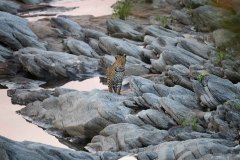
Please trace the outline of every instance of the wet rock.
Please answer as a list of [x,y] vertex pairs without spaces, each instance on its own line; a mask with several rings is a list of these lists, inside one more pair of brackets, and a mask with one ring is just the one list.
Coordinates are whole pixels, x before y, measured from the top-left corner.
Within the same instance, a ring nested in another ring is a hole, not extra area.
[[223,9],[219,7],[209,6],[210,5],[206,5],[197,8],[193,10],[192,15],[192,20],[198,30],[203,31],[209,31],[217,29],[222,27],[224,20],[229,19],[230,16],[232,15],[230,11]]
[[66,39],[64,42],[64,43],[68,50],[69,49],[72,54],[79,56],[79,55],[83,55],[89,57],[95,58],[99,58],[99,56],[88,44],[83,41],[77,40],[70,37],[71,38]]
[[4,154],[0,154],[0,156],[1,160],[17,159],[21,159],[28,160],[35,158],[33,159],[43,160],[48,159],[63,160],[61,159],[70,160],[77,160],[81,159],[88,160],[100,160],[100,158],[96,155],[91,154],[86,152],[80,151],[77,152],[72,150],[54,147],[48,145],[44,145],[44,144],[27,141],[19,142],[13,141],[9,139],[2,137],[0,137],[0,145],[1,147],[0,152]]
[[[72,137],[80,138],[80,143],[77,145],[84,144],[90,140],[94,136],[98,134],[102,129],[111,124],[118,123],[126,122],[125,117],[131,110],[123,105],[123,101],[130,98],[129,96],[121,96],[104,91],[94,90],[90,92],[70,91],[65,91],[60,95],[56,93],[60,92],[56,89],[52,95],[56,95],[45,99],[42,101],[37,101],[30,103],[24,108],[18,112],[26,117],[36,124],[37,124],[46,129],[50,129],[54,128]],[[31,90],[28,95],[24,101],[31,99]]]
[[145,146],[154,145],[161,143],[168,135],[168,132],[163,130],[159,130],[152,128],[142,128],[133,124],[123,123],[118,123],[120,124],[115,124],[107,126],[105,129],[100,132],[100,135],[93,137],[92,141],[85,148],[92,152],[101,151],[128,151],[131,149],[140,148]]
[[43,43],[38,41],[38,37],[30,30],[28,26],[28,22],[24,19],[10,14],[5,12],[0,12],[0,38],[1,36],[0,41],[4,46],[13,50],[18,50],[25,47],[33,47],[43,49],[45,49],[45,47]]
[[217,29],[219,30],[215,30],[213,33],[213,38],[215,42],[216,47],[220,47],[229,45],[233,39],[236,35],[236,34],[228,30],[224,29]]
[[141,28],[141,27],[138,26],[122,20],[111,20],[111,19],[107,21],[107,28],[109,33],[114,37],[122,38],[126,38],[134,40],[139,41],[143,40],[143,33],[139,32]]
[[237,89],[233,84],[233,83],[226,79],[223,79],[213,75],[211,75],[204,77],[204,78],[201,85],[199,81],[195,81],[193,86],[194,90],[195,93],[198,94],[199,97],[203,106],[206,106],[210,108],[211,109],[215,109],[217,106],[218,105],[223,103],[231,99],[233,99],[240,95],[239,94]]
[[77,56],[62,52],[60,52],[46,51],[34,48],[25,48],[15,52],[15,54],[21,63],[26,70],[35,76],[39,78],[46,79],[52,79],[58,77],[66,78],[71,79],[80,79],[84,77],[84,74],[92,73],[96,72],[98,64],[98,61],[99,60],[84,56]]
[[183,36],[179,34],[179,33],[172,30],[167,29],[160,26],[154,25],[149,25],[151,26],[147,26],[145,29],[145,34],[148,35],[155,36],[153,37],[164,36],[170,37],[172,38],[181,37]]
[[14,2],[7,0],[9,1],[5,0],[2,0],[0,3],[0,11],[8,12],[9,13],[13,14],[17,14],[20,8],[20,5]]
[[[231,142],[219,139],[201,138],[197,139],[193,139],[184,141],[174,141],[162,143],[158,145],[152,146],[147,147],[143,149],[141,149],[141,154],[151,151],[152,152],[157,153],[158,157],[161,157],[161,160],[165,160],[184,159],[199,159],[203,158],[203,160],[205,156],[215,157],[217,155],[225,157],[229,157],[229,156],[233,158],[238,156],[239,150],[239,146]],[[138,152],[140,151],[135,150],[133,151]]]
[[84,40],[85,36],[84,31],[81,26],[77,23],[71,20],[71,19],[64,16],[59,16],[56,18],[52,18],[50,22],[51,22],[51,25],[56,28],[56,30],[59,34],[61,36],[66,37],[70,37],[68,36],[75,38],[75,39]]
[[174,19],[181,23],[181,24],[188,25],[192,25],[191,16],[189,14],[184,11],[186,10],[173,10],[171,13],[171,15],[173,18]]

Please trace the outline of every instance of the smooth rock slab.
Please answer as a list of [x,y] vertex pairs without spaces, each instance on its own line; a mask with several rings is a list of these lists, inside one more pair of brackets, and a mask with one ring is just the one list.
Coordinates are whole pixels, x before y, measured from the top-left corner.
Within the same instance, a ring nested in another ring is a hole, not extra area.
[[17,14],[20,8],[20,5],[14,2],[7,0],[1,0],[0,5],[0,11],[9,12],[7,13]]
[[155,36],[153,37],[164,36],[170,37],[172,38],[181,37],[183,36],[178,33],[172,30],[167,29],[160,26],[154,25],[149,25],[151,26],[147,26],[145,29],[145,34],[148,35]]
[[166,137],[168,136],[168,132],[163,130],[159,130],[151,128],[152,129],[145,129],[140,127],[133,124],[125,123],[118,123],[120,124],[115,124],[107,126],[105,129],[100,132],[100,135],[93,137],[92,141],[85,148],[92,152],[101,151],[128,151],[132,149],[139,148],[146,146],[159,144],[159,143],[163,142]]
[[[37,101],[28,104],[25,108],[21,109],[19,113],[27,117],[37,124],[44,124],[42,127],[46,129],[50,128],[54,128],[64,132],[73,137],[78,137],[82,139],[80,143],[85,143],[94,136],[98,134],[102,129],[111,124],[117,123],[126,122],[125,118],[127,114],[131,111],[123,105],[123,101],[129,98],[125,96],[121,96],[104,91],[98,90],[94,90],[90,92],[70,91],[66,92],[60,95],[52,96],[41,101]],[[26,97],[25,101],[31,98],[31,93],[30,96]],[[58,90],[53,91],[58,93]]]
[[25,48],[15,52],[15,54],[18,58],[20,62],[26,70],[37,77],[44,79],[52,79],[58,77],[73,79],[81,79],[85,77],[87,73],[91,74],[95,73],[97,70],[98,62],[100,62],[96,59],[84,56],[77,56],[62,52],[46,51],[34,48]]
[[18,50],[25,47],[33,47],[42,49],[46,49],[44,43],[38,41],[38,37],[32,32],[28,26],[28,24],[27,20],[24,19],[5,12],[0,12],[0,42],[5,46],[12,49],[13,50]]

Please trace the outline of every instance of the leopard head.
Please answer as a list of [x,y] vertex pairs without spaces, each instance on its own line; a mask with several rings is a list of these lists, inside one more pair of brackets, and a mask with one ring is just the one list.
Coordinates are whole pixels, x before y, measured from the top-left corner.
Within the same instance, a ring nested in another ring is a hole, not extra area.
[[126,58],[126,54],[122,54],[124,55],[117,55],[115,58],[116,60],[114,64],[115,68],[115,71],[120,72],[124,71],[125,70]]

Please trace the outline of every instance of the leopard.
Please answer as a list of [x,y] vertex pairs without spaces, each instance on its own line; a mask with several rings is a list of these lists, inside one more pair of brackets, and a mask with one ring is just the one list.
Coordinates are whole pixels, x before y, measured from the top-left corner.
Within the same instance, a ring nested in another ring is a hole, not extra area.
[[119,96],[121,91],[122,86],[122,82],[125,74],[126,54],[121,54],[123,55],[117,55],[115,58],[115,62],[107,68],[106,73],[107,79],[107,83],[109,92],[113,93],[117,93]]

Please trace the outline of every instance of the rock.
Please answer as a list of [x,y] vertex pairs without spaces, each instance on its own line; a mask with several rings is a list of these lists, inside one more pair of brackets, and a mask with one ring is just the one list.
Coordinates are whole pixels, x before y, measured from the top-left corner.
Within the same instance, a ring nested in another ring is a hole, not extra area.
[[190,117],[195,117],[195,113],[190,109],[186,107],[180,103],[169,98],[167,98],[163,97],[163,99],[162,97],[160,101],[161,103],[161,107],[174,119],[177,123],[181,123],[179,122],[184,119],[188,119]]
[[109,19],[111,20],[107,20],[107,28],[109,33],[114,37],[122,38],[126,38],[138,41],[142,41],[143,39],[143,33],[139,32],[141,27],[138,26],[122,20],[115,20]]
[[16,76],[14,77],[6,80],[2,79],[1,78],[0,83],[2,86],[6,86],[9,89],[29,89],[33,88],[36,89],[40,89],[40,87],[38,86],[45,84],[45,82],[41,81],[34,80],[18,76]]
[[149,110],[144,110],[139,112],[138,114],[134,115],[130,115],[127,117],[127,121],[130,123],[132,123],[139,126],[147,125],[147,124],[155,127],[159,129],[166,129],[166,130],[176,125],[177,125],[171,118],[164,113],[164,112],[153,109],[147,109]]
[[147,44],[146,48],[152,49],[159,54],[163,52],[166,48],[168,46],[176,46],[178,42],[176,39],[169,37],[160,35],[156,38],[151,36],[146,35],[144,38],[144,42]]
[[239,120],[240,113],[240,109],[239,105],[240,103],[240,99],[234,99],[227,101],[224,105],[220,105],[218,106],[216,111],[212,112],[211,116],[209,118],[208,128],[216,132],[220,135],[221,138],[227,139],[232,141],[237,140],[238,140],[239,136],[239,132],[240,126],[238,122]]
[[213,75],[211,75],[204,77],[204,78],[201,85],[199,81],[195,81],[193,84],[193,88],[195,93],[197,94],[201,101],[201,103],[204,107],[204,105],[210,108],[211,109],[215,109],[217,106],[218,105],[223,103],[231,99],[233,99],[240,95],[239,94],[237,89],[233,84],[233,83],[228,80],[224,79],[218,77]]
[[219,7],[209,6],[210,5],[206,5],[197,8],[193,10],[192,15],[192,20],[198,30],[203,31],[209,31],[217,29],[222,27],[223,22],[231,17],[232,13],[230,11],[223,9]]
[[194,139],[183,141],[174,141],[162,143],[158,145],[152,146],[147,147],[143,149],[140,150],[142,151],[133,150],[133,152],[140,152],[140,154],[145,154],[143,153],[151,151],[149,152],[157,153],[157,156],[162,158],[160,159],[162,160],[187,159],[204,159],[205,156],[216,157],[217,157],[217,155],[224,157],[228,157],[237,158],[239,153],[240,147],[233,143],[225,140],[217,139],[204,138],[200,138],[198,139]]
[[100,135],[93,137],[92,141],[85,148],[90,151],[92,152],[101,151],[128,151],[132,149],[139,148],[146,146],[159,144],[159,143],[163,142],[166,137],[168,136],[168,132],[166,131],[154,129],[145,129],[140,127],[133,124],[124,123],[121,123],[117,124],[113,124],[108,126],[103,130],[100,133]]
[[84,40],[85,36],[84,31],[81,26],[77,23],[71,20],[71,19],[64,16],[59,16],[56,18],[52,18],[51,21],[50,20],[52,26],[56,28],[56,30],[59,34],[61,36],[65,37],[69,37],[69,36],[79,40]]
[[20,5],[14,2],[7,0],[9,1],[5,0],[2,0],[0,3],[0,11],[8,12],[9,13],[13,14],[17,14],[20,9]]
[[[147,74],[151,71],[149,71],[150,66],[142,61],[131,56],[127,56],[127,59],[125,69],[125,76],[136,75],[136,76],[141,75]],[[102,71],[105,76],[106,73],[106,68],[108,67],[115,62],[115,57],[113,56],[105,55],[100,58],[99,67]]]
[[7,59],[9,59],[13,58],[13,54],[11,53],[14,52],[6,48],[1,45],[0,46],[0,63],[2,63],[6,62]]
[[41,78],[42,79],[53,79],[57,77],[59,77],[71,79],[82,79],[84,78],[84,74],[92,74],[97,71],[97,67],[99,62],[99,60],[84,56],[77,56],[62,52],[60,52],[46,51],[34,48],[25,48],[15,52],[15,54],[18,58],[20,62],[26,70],[37,77]]
[[49,2],[52,0],[19,0],[26,4],[31,4],[32,5],[41,3],[46,2],[44,3]]
[[83,28],[83,32],[85,33],[85,37],[88,38],[93,38],[98,40],[100,37],[104,37],[107,36],[105,33],[91,29],[87,29]]
[[[121,54],[125,54],[128,56],[132,56],[145,62],[148,61],[149,61],[150,58],[155,58],[153,51],[145,49],[143,49],[140,47],[133,44],[131,44],[127,42],[120,39],[109,37],[101,37],[99,40],[99,47],[104,51],[109,54],[114,55]],[[150,51],[150,55],[153,55],[149,57],[146,57],[146,54],[149,54]]]
[[[64,135],[70,135],[68,136],[79,138],[80,140],[76,142],[78,145],[87,143],[93,136],[98,135],[101,130],[107,126],[111,124],[126,122],[125,118],[127,114],[129,114],[131,110],[123,105],[123,101],[131,98],[128,96],[121,96],[104,91],[98,90],[94,90],[90,92],[70,91],[65,91],[59,94],[57,88],[50,97],[45,99],[42,101],[34,101],[33,103],[29,103],[26,107],[20,110],[19,113],[30,120],[34,123],[48,130],[56,129],[57,130],[65,133],[59,138],[64,138]],[[31,95],[32,91],[27,91],[30,93],[25,97],[24,102],[28,101],[32,98]],[[71,139],[66,139],[72,143]]]
[[232,43],[233,38],[235,38],[236,34],[228,30],[224,29],[218,29],[214,31],[213,34],[213,38],[215,42],[216,47],[221,47],[226,46],[226,47],[231,43]]
[[181,0],[181,1],[184,6],[192,9],[197,8],[201,6],[203,6],[207,4],[207,2],[210,2],[207,0]]
[[181,37],[183,36],[178,33],[172,30],[167,29],[160,26],[154,25],[149,25],[151,26],[147,26],[145,29],[145,33],[146,35],[150,35],[155,37],[164,36],[170,37],[172,38]]
[[198,41],[184,38],[185,39],[181,38],[183,39],[179,39],[179,41],[178,45],[186,50],[195,54],[201,57],[201,58],[208,59],[209,59],[211,51],[213,51],[213,48],[211,48],[207,45],[199,42]]
[[[123,156],[120,156],[116,153],[108,154],[108,156],[104,158],[104,156],[99,157],[101,156],[91,154],[87,152],[81,151],[75,151],[68,149],[59,148],[46,145],[39,143],[27,141],[19,142],[8,139],[1,136],[0,137],[0,145],[1,147],[0,152],[0,156],[1,160],[17,159],[26,160],[36,159],[41,160],[49,159],[60,160],[64,159],[65,160],[77,160],[81,159],[88,160],[110,160],[107,158],[113,158],[112,160],[116,160]],[[112,157],[115,155],[115,158]]]
[[0,12],[0,38],[1,36],[0,41],[1,43],[8,48],[10,48],[13,50],[18,50],[25,47],[34,47],[36,48],[45,49],[45,47],[43,43],[38,41],[38,37],[29,29],[27,21],[24,19],[10,14],[5,12]]
[[93,58],[99,58],[99,56],[88,44],[83,41],[81,41],[74,39],[70,37],[71,38],[66,39],[64,42],[64,43],[68,50],[69,49],[72,54],[77,55],[77,56],[82,55]]
[[176,20],[182,24],[187,25],[192,25],[191,17],[188,13],[187,14],[185,10],[173,10],[171,13],[171,17]]
[[152,0],[153,2],[152,1],[153,5],[152,3],[153,8],[162,8],[166,7],[167,3],[166,4],[166,0]]

